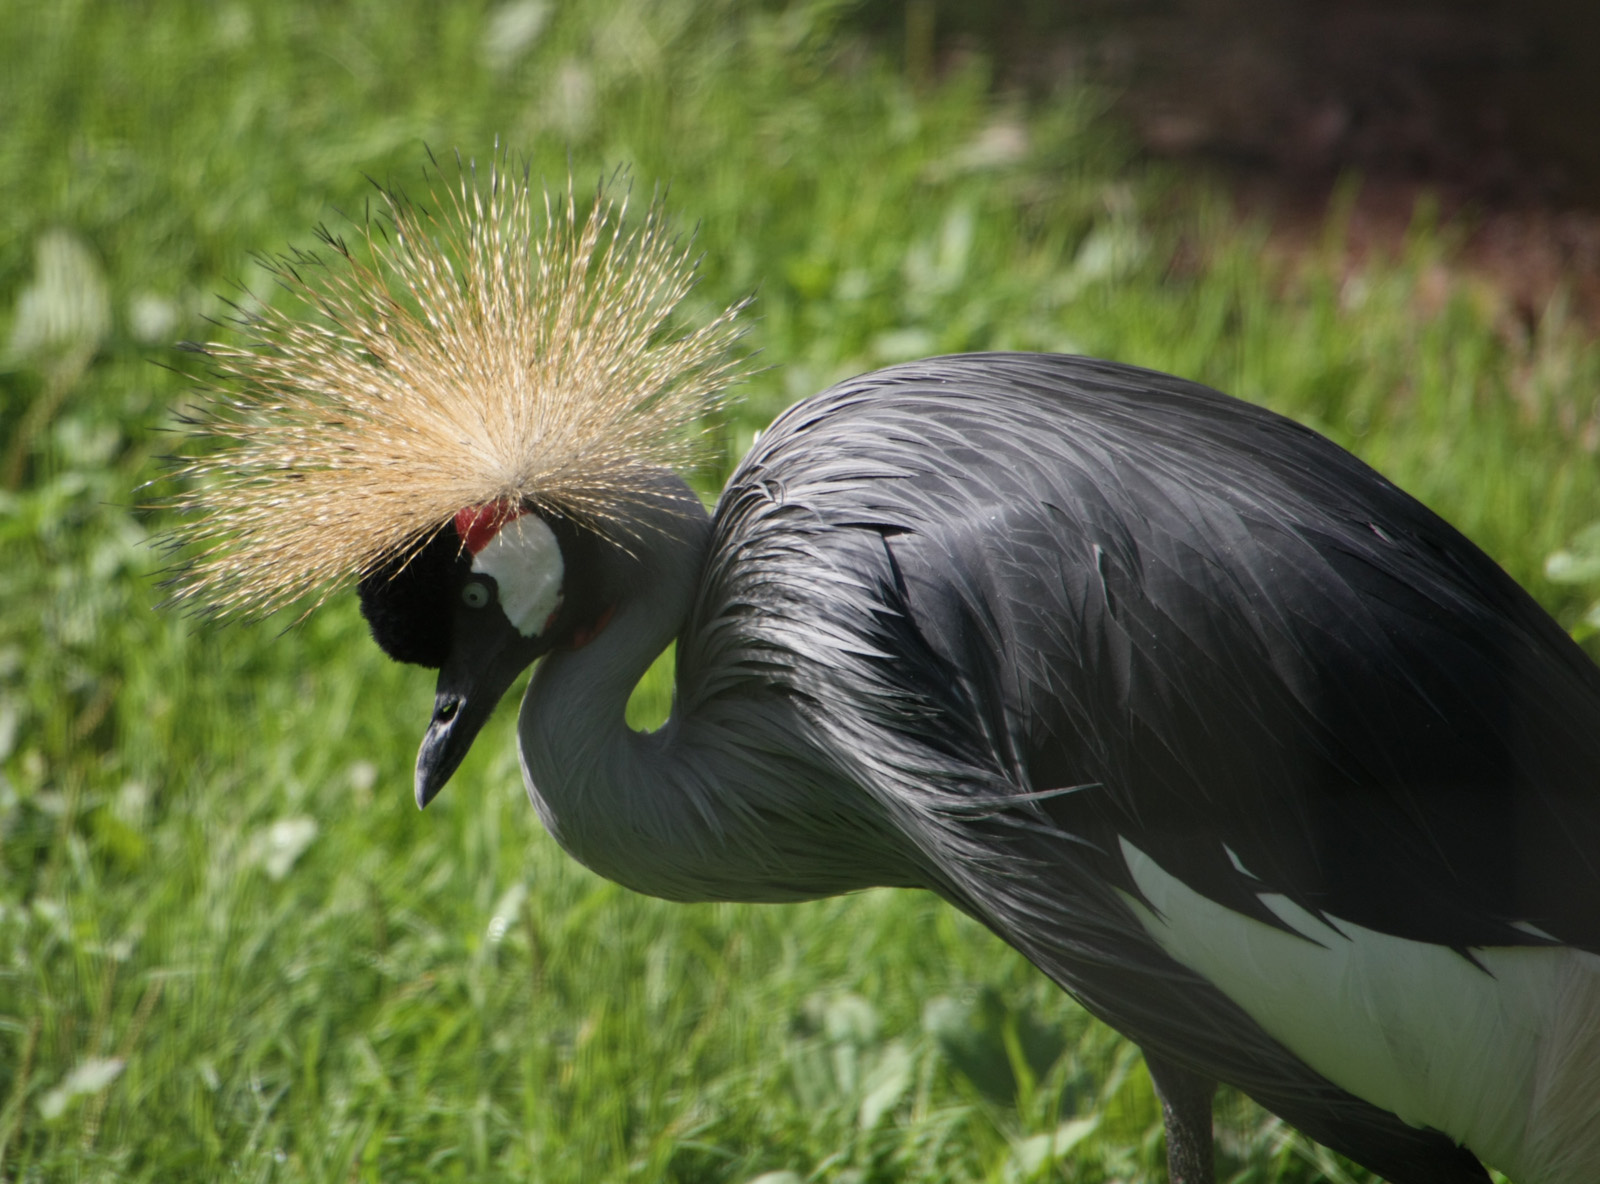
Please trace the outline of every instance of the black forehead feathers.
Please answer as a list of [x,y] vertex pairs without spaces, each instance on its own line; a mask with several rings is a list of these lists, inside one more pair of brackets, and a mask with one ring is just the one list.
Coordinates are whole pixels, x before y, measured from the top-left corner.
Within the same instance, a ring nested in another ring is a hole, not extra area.
[[361,608],[376,643],[394,660],[438,669],[444,664],[451,648],[454,599],[471,566],[471,554],[463,547],[453,524],[448,524],[406,562],[394,559],[368,572],[357,585]]

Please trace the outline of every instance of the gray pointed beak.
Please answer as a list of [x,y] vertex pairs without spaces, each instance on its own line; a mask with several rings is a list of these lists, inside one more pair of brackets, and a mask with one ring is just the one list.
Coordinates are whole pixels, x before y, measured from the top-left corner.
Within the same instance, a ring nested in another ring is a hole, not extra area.
[[415,799],[419,808],[425,808],[442,789],[459,766],[490,712],[474,711],[483,717],[472,722],[466,719],[462,710],[471,702],[468,697],[441,688],[437,693],[432,718],[419,750],[415,773]]
[[522,638],[497,611],[492,618],[486,615],[465,621],[458,619],[455,644],[440,672],[432,717],[418,752],[414,784],[417,807],[425,808],[444,787],[469,752],[476,737],[516,678],[550,647],[543,640]]

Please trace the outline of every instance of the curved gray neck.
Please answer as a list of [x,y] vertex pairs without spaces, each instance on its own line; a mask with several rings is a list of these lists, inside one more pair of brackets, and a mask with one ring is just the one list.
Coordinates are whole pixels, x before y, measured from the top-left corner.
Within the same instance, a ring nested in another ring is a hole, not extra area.
[[858,842],[871,850],[869,818],[834,834],[818,822],[845,819],[865,806],[864,794],[815,770],[799,726],[783,704],[743,698],[730,709],[685,719],[679,710],[657,733],[635,733],[625,725],[627,699],[648,667],[680,632],[696,594],[711,537],[711,521],[699,500],[679,479],[662,474],[661,495],[633,518],[638,527],[624,545],[606,547],[597,584],[615,613],[597,637],[582,648],[552,652],[534,672],[519,714],[519,746],[527,792],[547,828],[564,848],[591,869],[638,891],[675,899],[792,900],[823,896],[876,884],[908,882],[906,877],[848,850]]
[[634,890],[668,898],[737,901],[795,901],[880,885],[916,883],[915,875],[887,864],[888,839],[867,793],[820,768],[816,749],[785,700],[757,694],[717,703],[688,717],[678,708],[659,732],[637,734],[626,725],[627,702],[639,679],[683,627],[699,587],[713,528],[705,509],[683,481],[662,473],[661,496],[635,515],[636,530],[623,546],[607,546],[596,575],[604,602],[614,608],[610,621],[586,647],[554,652],[535,670],[516,725],[527,793],[551,835],[582,864]]

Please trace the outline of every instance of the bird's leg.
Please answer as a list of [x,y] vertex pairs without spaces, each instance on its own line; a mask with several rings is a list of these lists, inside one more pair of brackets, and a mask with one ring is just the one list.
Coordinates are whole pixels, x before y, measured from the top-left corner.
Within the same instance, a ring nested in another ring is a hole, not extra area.
[[1212,1101],[1217,1083],[1144,1051],[1144,1057],[1162,1107],[1166,1137],[1169,1184],[1215,1184],[1212,1118]]

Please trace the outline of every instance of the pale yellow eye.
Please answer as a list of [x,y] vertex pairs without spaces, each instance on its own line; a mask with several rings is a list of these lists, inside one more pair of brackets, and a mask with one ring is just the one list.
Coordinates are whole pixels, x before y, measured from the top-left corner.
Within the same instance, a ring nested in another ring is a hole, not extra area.
[[468,608],[479,609],[486,607],[493,598],[490,588],[483,581],[473,580],[465,584],[462,589],[461,596],[463,602]]

